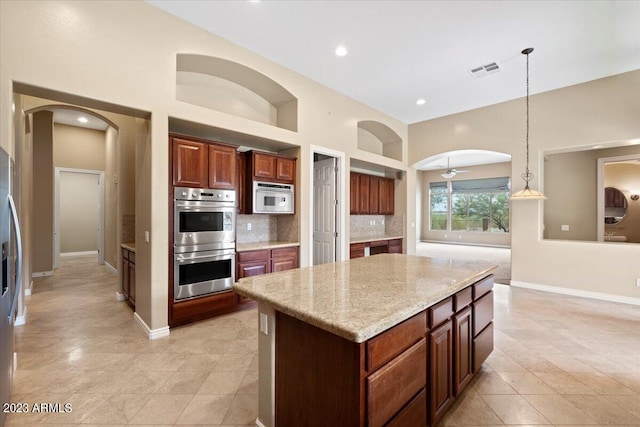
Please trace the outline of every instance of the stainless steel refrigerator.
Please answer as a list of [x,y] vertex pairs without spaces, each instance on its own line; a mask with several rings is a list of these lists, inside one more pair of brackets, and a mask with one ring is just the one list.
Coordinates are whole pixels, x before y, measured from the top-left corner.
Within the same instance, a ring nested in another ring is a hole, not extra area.
[[[11,403],[11,389],[13,376],[14,346],[14,324],[17,300],[20,291],[22,256],[20,228],[16,209],[12,194],[13,175],[14,167],[13,159],[0,147],[0,241],[2,256],[0,275],[2,286],[0,297],[0,402],[4,408],[4,403]],[[4,425],[5,417],[5,412],[0,409],[0,426]]]

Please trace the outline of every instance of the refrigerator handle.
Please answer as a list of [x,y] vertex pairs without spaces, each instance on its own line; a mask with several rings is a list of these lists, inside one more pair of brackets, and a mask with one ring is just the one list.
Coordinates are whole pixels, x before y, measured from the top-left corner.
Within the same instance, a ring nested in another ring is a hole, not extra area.
[[17,249],[16,274],[14,293],[8,318],[9,324],[13,323],[13,317],[20,290],[22,270],[22,256],[23,258],[22,247],[21,232],[17,212],[13,198],[10,194],[9,197],[9,203],[13,220]]

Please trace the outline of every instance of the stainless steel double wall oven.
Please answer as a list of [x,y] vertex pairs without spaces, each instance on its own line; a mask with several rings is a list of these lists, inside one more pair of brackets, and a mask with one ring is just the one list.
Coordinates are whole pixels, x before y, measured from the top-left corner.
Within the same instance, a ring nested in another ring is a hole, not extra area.
[[230,289],[234,283],[235,267],[236,192],[232,190],[224,190],[174,187],[174,301],[179,301]]

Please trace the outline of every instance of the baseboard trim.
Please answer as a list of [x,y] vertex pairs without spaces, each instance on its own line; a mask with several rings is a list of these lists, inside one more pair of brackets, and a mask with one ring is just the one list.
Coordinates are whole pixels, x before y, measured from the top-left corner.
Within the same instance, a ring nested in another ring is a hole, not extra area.
[[43,277],[52,276],[54,272],[51,270],[52,271],[34,272],[32,274],[32,278],[39,277]]
[[104,265],[105,267],[114,273],[117,273],[117,269],[110,264],[106,261],[105,260]]
[[20,316],[16,316],[14,324],[16,326],[26,325],[27,311],[27,307],[25,304],[23,312],[24,313]]
[[256,427],[266,427],[266,425],[262,423],[260,419],[258,418],[256,418],[255,423]]
[[116,300],[119,301],[125,301],[127,299],[123,293],[116,292]]
[[149,328],[142,318],[136,313],[134,313],[134,318],[139,327],[144,331],[147,336],[149,340],[152,340],[164,337],[169,336],[170,332],[169,327],[167,326],[153,330]]
[[70,257],[74,256],[93,255],[97,255],[98,253],[97,249],[96,251],[84,251],[74,252],[60,253],[60,257]]
[[511,280],[510,285],[514,287],[517,287],[542,291],[547,292],[567,295],[587,298],[606,301],[640,306],[640,298],[627,297],[616,295],[597,292],[574,289],[561,287],[538,284]]
[[33,282],[34,281],[31,281],[29,287],[25,289],[24,294],[26,296],[30,296],[32,294]]

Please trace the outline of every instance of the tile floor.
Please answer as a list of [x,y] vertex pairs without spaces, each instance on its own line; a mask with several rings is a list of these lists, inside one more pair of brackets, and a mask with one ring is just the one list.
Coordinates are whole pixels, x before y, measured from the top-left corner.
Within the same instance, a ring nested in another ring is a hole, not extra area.
[[[28,298],[27,324],[16,329],[18,359],[13,398],[14,402],[72,403],[73,412],[13,414],[8,417],[7,426],[46,424],[86,425],[253,425],[257,409],[257,339],[255,310],[240,312],[172,330],[170,337],[149,341],[134,323],[131,310],[122,302],[115,302],[115,275],[103,267],[96,266],[94,257],[64,258],[54,277],[35,280],[33,295]],[[495,291],[495,350],[471,384],[446,415],[441,424],[446,426],[559,425],[565,426],[630,425],[640,426],[640,307],[544,293],[497,285]]]

